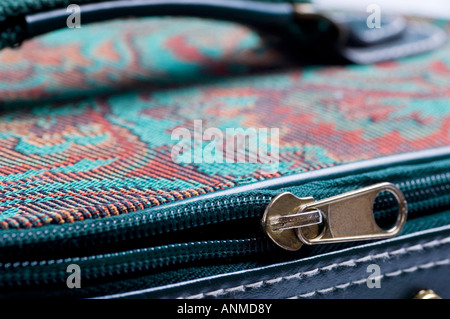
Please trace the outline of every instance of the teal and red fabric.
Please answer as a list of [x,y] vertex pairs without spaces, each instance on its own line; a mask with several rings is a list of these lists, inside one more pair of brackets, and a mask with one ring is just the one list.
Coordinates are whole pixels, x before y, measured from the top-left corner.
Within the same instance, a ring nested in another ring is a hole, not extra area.
[[[376,65],[316,66],[301,67],[275,46],[269,44],[250,28],[230,23],[197,19],[149,18],[108,22],[55,32],[24,43],[21,47],[0,51],[0,228],[4,230],[37,227],[52,224],[69,223],[127,213],[211,192],[268,179],[377,157],[450,145],[450,46],[431,53]],[[193,128],[194,120],[202,120],[204,127],[227,128],[278,128],[280,132],[280,162],[277,172],[261,173],[261,163],[174,163],[170,152],[177,142],[170,136],[177,127]],[[450,25],[442,23],[442,27],[450,31]]]

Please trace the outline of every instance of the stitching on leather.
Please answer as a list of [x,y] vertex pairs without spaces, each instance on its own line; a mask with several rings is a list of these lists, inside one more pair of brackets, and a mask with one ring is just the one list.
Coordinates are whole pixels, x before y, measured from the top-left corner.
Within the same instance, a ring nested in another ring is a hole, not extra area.
[[[404,248],[394,250],[389,252],[385,252],[373,255],[369,255],[356,259],[352,259],[339,263],[335,263],[304,272],[299,272],[292,275],[276,277],[272,279],[264,280],[249,284],[241,285],[234,287],[221,289],[178,298],[195,299],[201,299],[209,296],[212,297],[220,297],[237,290],[244,291],[248,289],[257,289],[263,286],[272,285],[284,280],[285,281],[296,279],[300,279],[300,277],[312,277],[317,275],[322,271],[330,271],[338,267],[354,267],[361,263],[372,261],[379,259],[389,259],[395,256],[400,256],[408,253],[409,252],[415,252],[424,250],[424,248],[435,248],[450,243],[450,236],[439,240],[433,240],[422,244],[418,244]],[[366,282],[366,277],[363,281],[354,281],[353,283],[361,282]]]
[[[390,273],[387,273],[378,277],[380,279],[386,277],[391,278],[399,276],[405,273],[412,273],[417,271],[421,269],[427,269],[440,266],[450,265],[450,258],[446,258],[448,259],[441,260],[434,262],[427,262],[427,263],[412,267],[398,270]],[[361,285],[367,282],[367,278],[363,278],[363,279],[342,284],[323,289],[321,289],[302,294],[292,297],[287,299],[291,299],[306,298],[311,297],[317,294],[324,295],[332,292],[339,289],[346,289],[351,286]]]
[[430,38],[416,42],[399,45],[398,47],[390,47],[381,49],[377,51],[365,51],[357,52],[355,56],[353,49],[346,50],[348,55],[354,58],[360,59],[360,61],[362,57],[363,63],[369,64],[373,61],[377,59],[386,59],[386,57],[397,58],[405,55],[409,55],[415,52],[426,50],[427,51],[435,45],[444,41],[445,37],[440,30],[435,32]]

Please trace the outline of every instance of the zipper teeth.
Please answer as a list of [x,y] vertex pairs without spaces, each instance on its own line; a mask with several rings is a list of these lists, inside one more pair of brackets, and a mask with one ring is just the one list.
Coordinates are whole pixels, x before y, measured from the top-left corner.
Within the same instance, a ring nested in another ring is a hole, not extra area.
[[[0,269],[9,273],[3,273],[4,280],[0,280],[0,287],[22,284],[39,283],[57,283],[63,281],[67,278],[66,266],[71,263],[78,264],[83,270],[83,278],[88,280],[94,278],[99,278],[111,275],[118,275],[126,273],[151,269],[162,266],[168,266],[201,260],[205,258],[226,258],[249,255],[262,251],[266,251],[270,248],[269,242],[255,238],[248,239],[212,241],[208,241],[180,244],[168,245],[157,247],[138,249],[130,251],[113,253],[84,257],[78,257],[29,262],[4,263],[0,263]],[[83,264],[87,264],[105,259],[114,259],[118,261],[114,265],[102,264],[84,268]],[[26,269],[27,273],[18,273],[14,271],[20,268]],[[218,245],[221,247],[220,251],[216,250]],[[153,258],[147,258],[150,253]],[[50,267],[53,269],[46,269],[42,267]],[[131,261],[127,257],[133,256]],[[202,247],[200,253],[198,247]]]
[[401,182],[396,185],[405,193],[406,199],[408,203],[410,213],[416,213],[424,209],[431,209],[437,207],[441,207],[448,206],[450,202],[450,197],[448,196],[450,193],[450,173],[444,173],[440,174],[434,175],[428,177],[420,178],[410,181]]
[[[154,220],[160,222],[165,221],[169,223],[161,225],[157,222],[149,232],[151,235],[155,235],[179,231],[200,226],[210,225],[222,222],[260,216],[260,207],[264,209],[273,197],[265,194],[260,195],[251,195],[247,197],[214,201],[202,206],[199,205],[190,207],[183,214],[180,209],[168,211],[164,213],[162,218]],[[397,183],[396,186],[406,193],[405,195],[409,200],[410,204],[414,204],[414,198],[421,196],[425,198],[430,201],[434,199],[427,197],[433,193],[438,193],[439,191],[450,190],[450,173],[444,173]],[[210,215],[210,212],[215,210],[222,213]],[[146,215],[142,215],[142,221],[146,220]],[[179,218],[187,218],[180,222]],[[195,211],[195,214],[188,213]],[[140,225],[139,222],[135,226]]]
[[[64,237],[64,233],[75,231],[78,237],[93,235],[100,237],[107,237],[109,232],[116,232],[122,230],[127,230],[124,239],[131,239],[135,237],[152,236],[203,226],[211,225],[223,222],[260,216],[261,212],[271,200],[272,196],[264,194],[246,196],[231,199],[215,200],[208,201],[203,205],[189,206],[151,214],[144,214],[126,219],[98,221],[89,225],[76,225],[65,228],[22,233],[18,236],[14,234],[6,234],[2,235],[2,241],[13,243],[17,236],[26,243],[41,238],[50,241]],[[418,204],[414,204],[414,198],[423,197],[432,202],[433,198],[427,197],[434,193],[450,189],[450,173],[443,173],[396,183],[394,184],[403,191],[408,201],[408,205],[412,208]],[[444,204],[449,202],[443,198]],[[212,211],[219,212],[211,215]],[[131,233],[128,228],[133,229]],[[410,209],[410,213],[415,211]]]
[[[7,286],[16,285],[20,282],[27,283],[52,282],[56,283],[67,278],[65,268],[59,268],[71,263],[81,262],[87,265],[88,273],[85,278],[97,278],[116,273],[130,272],[164,266],[215,258],[227,258],[235,256],[242,256],[270,250],[274,246],[263,238],[246,238],[229,240],[203,241],[181,244],[174,244],[84,257],[74,257],[30,262],[0,263],[0,267],[3,271],[8,270],[8,274],[3,274],[0,282],[0,286]],[[149,218],[144,215],[139,218],[130,219],[127,226],[136,226],[149,221],[171,221],[161,227],[154,227],[150,233],[163,233],[167,231],[173,231],[242,218],[254,217],[259,216],[260,208],[268,204],[272,197],[268,195],[253,195],[248,197],[229,200],[222,200],[212,201],[203,206],[172,210],[159,214],[154,218]],[[396,183],[410,201],[409,205],[415,210],[434,207],[442,207],[450,204],[449,192],[450,186],[450,173],[443,173],[428,177]],[[119,259],[119,263],[112,266],[92,265],[92,263],[102,260]],[[58,271],[45,270],[46,274],[41,276],[42,271],[31,271],[40,267],[50,267],[56,267]],[[20,278],[9,272],[20,268],[25,269],[28,275],[20,271]],[[190,216],[190,221],[174,221],[170,219]],[[217,210],[220,214],[204,216],[213,209]],[[97,227],[110,227],[107,222],[101,222]],[[201,213],[189,214],[194,210],[201,210]],[[221,249],[216,249],[219,243]],[[124,261],[120,258],[129,259]],[[413,201],[418,198],[422,200]],[[430,193],[435,195],[430,197]]]
[[[254,208],[261,207],[265,207],[271,200],[273,196],[263,195],[255,195],[244,198],[232,200],[222,200],[210,202],[203,207],[199,206],[193,207],[185,212],[196,209],[202,211],[195,214],[187,214],[192,220],[181,223],[170,219],[185,217],[180,209],[171,210],[162,214],[158,214],[157,218],[149,218],[149,220],[170,221],[170,224],[147,231],[145,235],[163,234],[167,231],[175,232],[181,230],[200,226],[211,225],[222,222],[255,217],[260,217],[260,210]],[[423,178],[399,183],[395,184],[405,192],[405,196],[408,200],[408,205],[411,212],[438,207],[442,207],[450,204],[449,192],[444,192],[450,190],[450,173],[444,173],[427,178]],[[155,247],[145,248],[129,251],[136,252],[146,251],[154,253],[162,249],[173,248],[177,246],[186,248],[188,244],[170,244]],[[424,190],[418,181],[441,181],[445,179],[448,184],[435,185]],[[419,194],[423,197],[439,191],[443,193],[441,196],[427,197],[424,200],[416,201],[411,200]],[[138,226],[146,219],[144,214],[140,220],[136,219],[131,221],[128,226]],[[79,260],[80,256],[73,259],[69,258],[46,261],[54,263],[65,261],[72,261]],[[212,209],[216,209],[221,212],[224,207],[226,208],[224,212],[220,214],[205,216]],[[110,254],[96,255],[99,258],[104,258],[100,256],[118,256],[119,252]],[[242,210],[242,207],[246,208],[250,205],[255,209],[250,209]],[[16,263],[18,265],[26,263],[32,265],[28,261]],[[207,243],[212,241],[199,241],[196,243]],[[0,263],[0,269],[8,263]],[[92,224],[98,227],[103,226],[98,224]],[[233,241],[239,242],[240,238]],[[220,241],[213,242],[226,242],[226,240]],[[104,224],[108,227],[108,221]],[[413,191],[416,187],[418,191]],[[233,203],[239,203],[235,206]],[[241,214],[239,217],[237,211]],[[90,257],[81,257],[85,259]]]
[[[212,256],[216,256],[218,257],[224,255],[237,254],[236,248],[241,246],[241,244],[259,244],[260,242],[255,238],[247,238],[249,239],[227,240],[215,240],[166,245],[156,247],[142,248],[127,251],[110,253],[98,255],[81,257],[73,257],[30,262],[28,261],[10,263],[12,262],[0,263],[0,268],[7,269],[25,267],[34,267],[56,265],[64,263],[68,263],[85,262],[103,259],[121,257],[125,257],[129,255],[138,254],[144,255],[147,254],[153,254],[151,258],[146,258],[146,261],[152,264],[156,261],[158,265],[168,266],[174,264],[173,255],[165,253],[161,254],[162,251],[169,250],[175,254],[179,252],[183,252],[180,254],[176,254],[184,260],[189,261],[197,259],[199,255]],[[215,251],[213,245],[223,245],[229,250],[225,251]],[[194,250],[199,246],[206,249],[200,253]]]
[[[162,218],[156,221],[160,222],[164,221],[168,223],[161,225],[158,223],[155,224],[156,227],[152,228],[149,232],[153,235],[184,230],[190,228],[214,224],[222,222],[251,217],[256,217],[258,212],[256,209],[248,209],[242,210],[242,207],[248,208],[248,206],[255,207],[264,206],[271,201],[271,196],[263,195],[258,195],[241,198],[218,200],[207,203],[203,205],[192,206],[182,212],[181,209],[173,210],[164,213]],[[223,208],[224,213],[220,214],[210,214],[211,211],[222,211]],[[181,218],[187,218],[182,221],[178,220]],[[145,215],[143,215],[143,220],[145,219]]]
[[450,173],[442,173],[434,175],[420,178],[412,180],[408,180],[403,182],[397,183],[397,185],[400,189],[404,189],[405,191],[409,189],[416,189],[417,192],[422,195],[428,195],[430,192],[429,188],[425,186],[431,186],[436,189],[436,188],[440,188],[442,191],[450,189]]
[[[133,228],[137,233],[138,238],[141,234],[138,233],[144,229],[140,226],[148,226],[145,230],[144,234],[153,236],[173,232],[240,219],[255,217],[259,216],[259,209],[265,207],[270,201],[272,197],[268,195],[251,196],[240,198],[209,201],[203,205],[188,206],[183,209],[179,208],[153,214],[142,214],[138,216],[116,220],[98,220],[94,223],[87,225],[75,225],[64,228],[21,233],[19,235],[15,234],[3,234],[2,241],[7,242],[12,242],[18,238],[25,243],[41,238],[49,241],[64,237],[64,233],[71,232],[76,232],[77,237],[88,235],[97,235],[102,236],[105,232]],[[211,211],[222,212],[218,214],[211,214]]]

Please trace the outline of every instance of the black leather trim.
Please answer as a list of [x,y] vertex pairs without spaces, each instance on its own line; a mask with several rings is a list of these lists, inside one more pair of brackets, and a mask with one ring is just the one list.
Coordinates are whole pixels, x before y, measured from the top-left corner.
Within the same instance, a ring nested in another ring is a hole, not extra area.
[[[99,298],[183,298],[200,299],[204,298],[237,299],[311,298],[384,298],[388,299],[411,298],[421,289],[432,289],[443,298],[450,298],[450,230],[450,225],[399,237],[317,256],[255,269],[200,279],[156,288],[100,297]],[[372,272],[368,271],[368,266],[374,264],[380,267],[380,288],[368,288],[367,279]]]

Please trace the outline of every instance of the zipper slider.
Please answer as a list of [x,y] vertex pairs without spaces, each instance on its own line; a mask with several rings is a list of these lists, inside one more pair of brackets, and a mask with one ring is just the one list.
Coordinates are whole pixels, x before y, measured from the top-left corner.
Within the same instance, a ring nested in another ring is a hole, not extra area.
[[[318,244],[388,238],[396,236],[401,230],[406,221],[407,213],[407,202],[401,190],[391,183],[380,183],[374,185],[321,200],[315,202],[312,197],[300,198],[288,192],[279,194],[273,198],[265,210],[262,220],[262,226],[267,235],[279,246],[287,250],[296,251],[304,244],[312,245]],[[377,225],[373,213],[373,204],[378,194],[383,191],[388,191],[393,194],[398,203],[398,216],[395,224],[390,230],[383,230]]]

